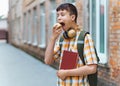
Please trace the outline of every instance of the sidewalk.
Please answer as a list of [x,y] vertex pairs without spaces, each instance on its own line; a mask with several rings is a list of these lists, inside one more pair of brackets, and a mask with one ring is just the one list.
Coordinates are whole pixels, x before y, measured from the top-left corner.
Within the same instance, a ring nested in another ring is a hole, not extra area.
[[43,64],[43,63],[36,59],[24,52],[8,44],[4,43],[0,43],[0,86],[56,86],[56,81],[57,79],[56,74],[56,70],[47,65]]

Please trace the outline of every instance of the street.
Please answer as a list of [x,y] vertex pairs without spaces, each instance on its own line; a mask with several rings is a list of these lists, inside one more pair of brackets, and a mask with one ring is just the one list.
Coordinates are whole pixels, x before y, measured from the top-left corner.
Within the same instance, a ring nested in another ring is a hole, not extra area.
[[40,61],[41,60],[36,59],[23,51],[6,43],[0,43],[0,86],[56,86],[57,77],[56,74],[56,70],[51,67],[47,65],[46,65]]

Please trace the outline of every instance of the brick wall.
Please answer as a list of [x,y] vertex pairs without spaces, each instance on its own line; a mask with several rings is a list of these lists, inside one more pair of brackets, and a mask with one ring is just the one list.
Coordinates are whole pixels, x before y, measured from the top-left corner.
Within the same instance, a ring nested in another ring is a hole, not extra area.
[[111,70],[109,71],[111,71],[110,76],[110,78],[114,80],[115,84],[116,82],[118,86],[119,86],[120,80],[120,0],[110,0],[109,5],[109,9],[110,7],[109,12],[109,23],[110,21],[109,26],[109,35],[110,33],[109,38],[110,55],[109,62]]
[[109,7],[108,14],[108,22],[109,22],[108,26],[109,24],[108,29],[108,42],[109,48],[108,46],[109,51],[107,52],[109,52],[108,63],[105,67],[105,65],[103,66],[99,66],[99,80],[98,85],[101,86],[120,86],[120,0],[109,0],[109,5],[108,9]]

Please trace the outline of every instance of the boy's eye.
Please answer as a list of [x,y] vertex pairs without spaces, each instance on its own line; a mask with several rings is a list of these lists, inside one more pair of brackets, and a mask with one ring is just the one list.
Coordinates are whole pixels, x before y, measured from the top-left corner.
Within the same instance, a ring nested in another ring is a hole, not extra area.
[[61,16],[64,16],[66,14],[62,12],[61,11]]
[[57,17],[61,16],[65,16],[65,14],[63,13],[59,14],[57,14]]

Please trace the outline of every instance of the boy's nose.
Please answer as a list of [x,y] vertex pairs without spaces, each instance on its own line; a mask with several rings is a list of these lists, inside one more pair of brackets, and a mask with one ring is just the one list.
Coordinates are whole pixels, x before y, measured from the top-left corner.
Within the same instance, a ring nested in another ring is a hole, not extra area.
[[58,21],[62,19],[60,18],[59,16],[57,19]]
[[61,22],[62,20],[62,18],[61,17],[57,17],[58,22]]

